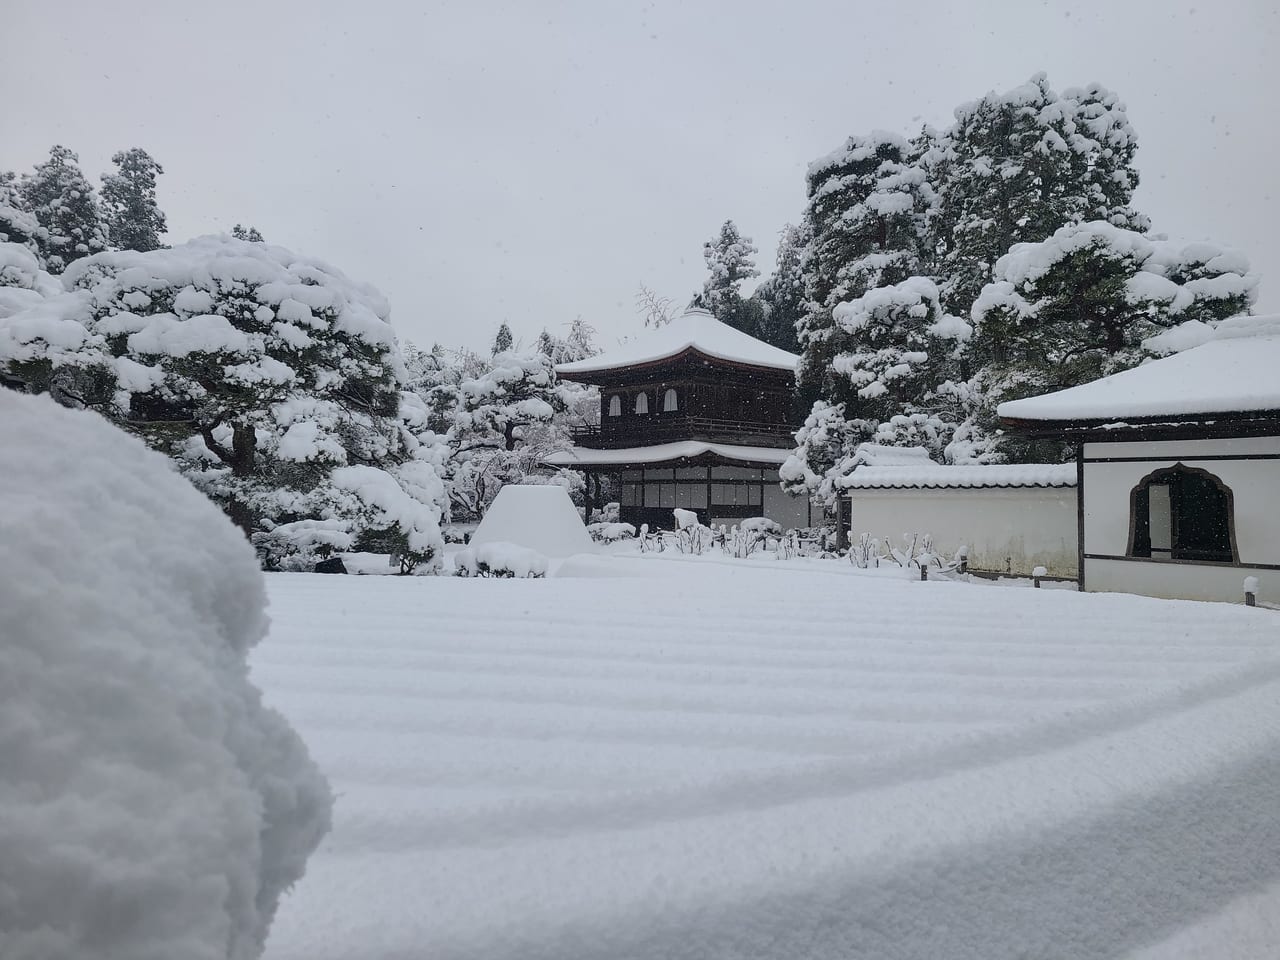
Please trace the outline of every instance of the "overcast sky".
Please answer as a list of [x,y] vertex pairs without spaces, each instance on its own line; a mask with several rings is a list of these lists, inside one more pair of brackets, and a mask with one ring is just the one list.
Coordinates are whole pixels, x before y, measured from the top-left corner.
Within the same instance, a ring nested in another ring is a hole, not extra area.
[[761,268],[772,266],[778,228],[802,215],[805,165],[856,132],[885,129],[913,135],[924,122],[945,127],[958,103],[1017,85],[1044,69],[1057,90],[1097,80],[1121,94],[1140,139],[1138,204],[1160,230],[1183,239],[1210,239],[1245,250],[1263,279],[1259,310],[1280,311],[1280,58],[1280,17],[1274,1],[895,3],[815,2],[508,3],[228,0],[213,3],[2,0],[9,43],[1,60],[0,168],[29,169],[56,141],[74,149],[95,180],[116,149],[143,145],[166,167],[160,191],[173,242],[251,222],[273,241],[328,260],[387,293],[401,337],[487,347],[502,319],[525,341],[583,315],[609,344],[638,326],[634,297],[642,282],[682,303],[703,283],[702,243],[730,216],[758,243]]

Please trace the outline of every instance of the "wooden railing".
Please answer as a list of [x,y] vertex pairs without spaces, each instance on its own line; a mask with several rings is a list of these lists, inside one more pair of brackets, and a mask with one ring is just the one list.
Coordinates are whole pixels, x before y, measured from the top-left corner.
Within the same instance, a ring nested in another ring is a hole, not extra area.
[[688,440],[697,440],[734,444],[779,447],[793,444],[795,427],[787,424],[765,423],[705,417],[641,416],[631,415],[617,423],[591,424],[574,428],[571,434],[574,443],[587,448],[604,449],[628,447]]

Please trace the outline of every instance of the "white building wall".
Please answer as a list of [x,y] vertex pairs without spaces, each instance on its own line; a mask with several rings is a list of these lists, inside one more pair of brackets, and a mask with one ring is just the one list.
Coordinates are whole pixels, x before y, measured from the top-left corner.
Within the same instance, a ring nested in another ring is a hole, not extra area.
[[963,544],[968,547],[970,565],[975,569],[1028,575],[1037,566],[1045,566],[1050,576],[1075,577],[1077,566],[1077,507],[1074,487],[1036,488],[905,488],[852,490],[851,534],[856,541],[864,532],[878,539],[888,538],[895,547],[901,545],[904,534],[930,534],[936,552],[950,555]]
[[[1259,569],[1253,565],[1280,565],[1280,446],[1280,437],[1146,442],[1092,443],[1085,445],[1083,510],[1084,516],[1085,588],[1090,591],[1116,591],[1175,598],[1240,601],[1244,576],[1257,575],[1263,598],[1280,600],[1280,570]],[[1142,559],[1102,559],[1108,557],[1123,558],[1128,549],[1131,491],[1147,474],[1180,463],[1214,473],[1233,493],[1235,539],[1241,565],[1201,564]]]

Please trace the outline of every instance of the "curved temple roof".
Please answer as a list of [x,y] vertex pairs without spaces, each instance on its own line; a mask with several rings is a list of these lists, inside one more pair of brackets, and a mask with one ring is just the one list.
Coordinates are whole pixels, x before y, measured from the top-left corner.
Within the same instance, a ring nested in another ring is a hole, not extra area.
[[578,379],[584,375],[662,361],[692,350],[710,357],[748,366],[794,372],[800,358],[748,335],[717,320],[705,310],[691,308],[682,316],[661,327],[644,331],[615,349],[585,360],[557,365],[556,370],[559,375]]
[[546,457],[544,462],[550,465],[566,467],[592,466],[653,465],[671,461],[690,459],[709,454],[730,461],[757,464],[782,464],[793,451],[789,449],[743,446],[691,440],[639,447],[615,449],[592,449],[579,447],[556,452]]

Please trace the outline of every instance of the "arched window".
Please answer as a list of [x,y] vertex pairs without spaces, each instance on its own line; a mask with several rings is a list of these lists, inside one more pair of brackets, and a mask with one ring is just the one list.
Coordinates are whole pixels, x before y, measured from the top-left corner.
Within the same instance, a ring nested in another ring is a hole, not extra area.
[[636,395],[634,410],[636,414],[647,414],[649,411],[648,398],[646,392],[641,392]]
[[677,391],[673,388],[669,388],[664,392],[663,412],[673,412],[678,410],[678,400]]
[[1162,559],[1238,563],[1234,525],[1232,492],[1220,479],[1207,471],[1178,464],[1170,468],[1162,468],[1143,478],[1131,493],[1131,519],[1128,556]]
[[621,395],[615,395],[610,396],[608,410],[608,416],[613,417],[621,417],[622,405]]

